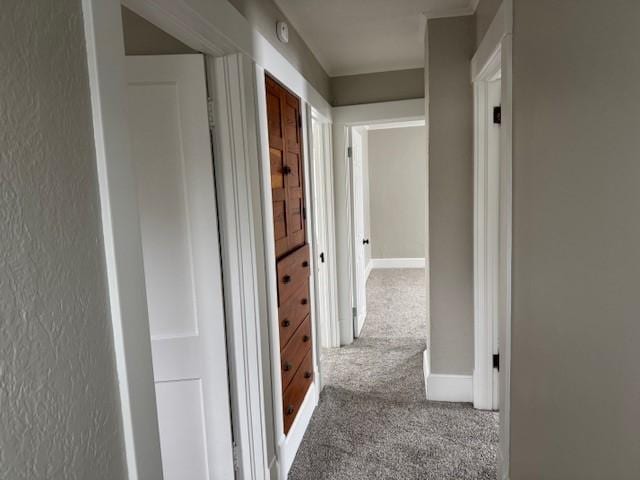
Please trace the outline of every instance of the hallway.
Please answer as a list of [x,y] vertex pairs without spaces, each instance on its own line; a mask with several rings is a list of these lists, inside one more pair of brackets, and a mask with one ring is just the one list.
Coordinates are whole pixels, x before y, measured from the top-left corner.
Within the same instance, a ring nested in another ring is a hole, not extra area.
[[444,480],[495,479],[498,435],[498,417],[496,413],[473,410],[468,404],[452,404],[426,401],[422,362],[426,333],[425,273],[423,269],[372,270],[367,286],[367,301],[368,313],[361,337],[349,346],[323,352],[322,364],[325,388],[289,475],[289,480],[356,480],[361,479]]

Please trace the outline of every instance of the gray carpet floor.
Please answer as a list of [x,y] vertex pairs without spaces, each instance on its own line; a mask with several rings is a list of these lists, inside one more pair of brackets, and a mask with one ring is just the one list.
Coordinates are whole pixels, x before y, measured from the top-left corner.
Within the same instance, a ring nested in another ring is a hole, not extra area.
[[426,324],[425,272],[421,269],[373,270],[367,285],[367,318],[360,338],[348,347],[324,350],[321,358],[325,386],[289,475],[289,480],[370,480],[374,479],[423,480],[449,480],[495,479],[498,436],[498,413],[473,410],[470,404],[457,404],[426,401],[425,396],[422,357],[425,348]]

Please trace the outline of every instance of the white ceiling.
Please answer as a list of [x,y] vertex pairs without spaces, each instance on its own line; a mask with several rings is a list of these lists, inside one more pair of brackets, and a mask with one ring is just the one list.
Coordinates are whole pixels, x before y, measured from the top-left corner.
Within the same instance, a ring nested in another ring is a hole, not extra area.
[[473,14],[479,0],[274,0],[306,42],[330,76],[346,75],[424,67],[424,33],[426,18],[442,17]]

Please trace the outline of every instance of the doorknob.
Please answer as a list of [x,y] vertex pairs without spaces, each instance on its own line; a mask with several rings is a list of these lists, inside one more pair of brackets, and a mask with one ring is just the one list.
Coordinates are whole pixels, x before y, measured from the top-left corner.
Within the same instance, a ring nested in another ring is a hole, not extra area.
[[363,244],[366,245],[370,243],[369,239],[363,239]]
[[288,165],[284,165],[286,166],[283,166],[282,171],[283,174],[288,175],[291,173],[291,169]]

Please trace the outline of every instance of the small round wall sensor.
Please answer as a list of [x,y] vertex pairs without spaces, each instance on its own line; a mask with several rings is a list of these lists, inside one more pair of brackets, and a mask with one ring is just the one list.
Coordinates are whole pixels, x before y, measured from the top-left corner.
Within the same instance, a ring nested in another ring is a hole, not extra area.
[[278,22],[277,23],[277,37],[280,41],[284,43],[288,43],[289,37],[288,26],[286,22],[280,21]]

